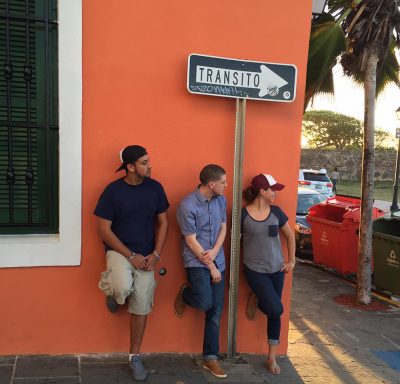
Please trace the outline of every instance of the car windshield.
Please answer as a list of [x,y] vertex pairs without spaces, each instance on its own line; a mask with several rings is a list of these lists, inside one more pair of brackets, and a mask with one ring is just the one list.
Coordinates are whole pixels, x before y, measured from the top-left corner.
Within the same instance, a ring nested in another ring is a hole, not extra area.
[[314,181],[323,182],[330,182],[330,180],[326,174],[309,172],[304,172],[304,180]]
[[301,214],[305,215],[307,214],[310,207],[323,201],[327,198],[321,194],[299,194],[298,197],[296,213],[301,215]]

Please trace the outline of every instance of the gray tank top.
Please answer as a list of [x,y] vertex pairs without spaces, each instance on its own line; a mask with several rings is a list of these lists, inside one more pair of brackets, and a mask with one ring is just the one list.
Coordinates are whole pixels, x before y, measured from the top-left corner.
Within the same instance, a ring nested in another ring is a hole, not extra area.
[[271,210],[269,215],[264,221],[257,221],[250,216],[246,208],[242,208],[242,226],[243,248],[243,261],[246,266],[252,270],[262,273],[274,273],[280,270],[283,266],[284,262],[279,233],[279,229],[286,224],[288,219],[284,212],[277,206],[270,206]]

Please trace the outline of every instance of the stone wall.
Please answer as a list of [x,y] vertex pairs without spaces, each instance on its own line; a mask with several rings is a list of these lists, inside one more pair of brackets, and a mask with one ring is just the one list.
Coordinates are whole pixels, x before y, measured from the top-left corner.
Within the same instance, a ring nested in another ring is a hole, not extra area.
[[[329,176],[334,167],[337,167],[342,179],[356,181],[361,179],[362,152],[359,150],[330,150],[308,149],[301,149],[301,168],[309,168],[319,170],[325,165]],[[395,172],[397,154],[395,150],[377,150],[375,153],[375,180],[384,181],[393,181]]]

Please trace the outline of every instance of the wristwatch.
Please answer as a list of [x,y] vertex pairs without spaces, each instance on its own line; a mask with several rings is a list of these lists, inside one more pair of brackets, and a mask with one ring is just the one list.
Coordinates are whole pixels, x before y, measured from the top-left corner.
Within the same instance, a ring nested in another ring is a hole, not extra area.
[[135,252],[132,252],[131,256],[128,257],[127,260],[130,261],[133,259],[135,259],[133,258],[137,255],[136,254]]

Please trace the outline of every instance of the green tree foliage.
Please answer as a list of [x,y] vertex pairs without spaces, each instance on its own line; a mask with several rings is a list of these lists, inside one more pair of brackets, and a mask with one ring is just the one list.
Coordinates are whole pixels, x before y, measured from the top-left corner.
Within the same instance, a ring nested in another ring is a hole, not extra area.
[[396,147],[396,142],[395,138],[386,131],[380,129],[376,129],[375,132],[375,148],[378,149],[393,149],[393,151]]
[[[303,133],[308,142],[308,145],[312,148],[337,149],[361,149],[363,146],[363,134],[364,126],[362,121],[346,115],[324,110],[306,112],[303,117]],[[385,148],[393,146],[393,140],[388,132],[380,129],[375,129],[375,148]]]
[[315,148],[335,149],[358,148],[362,148],[362,131],[363,127],[362,122],[354,118],[341,114],[330,111],[320,110],[322,111],[310,111],[305,113],[303,117],[303,133],[307,140],[310,147]]

